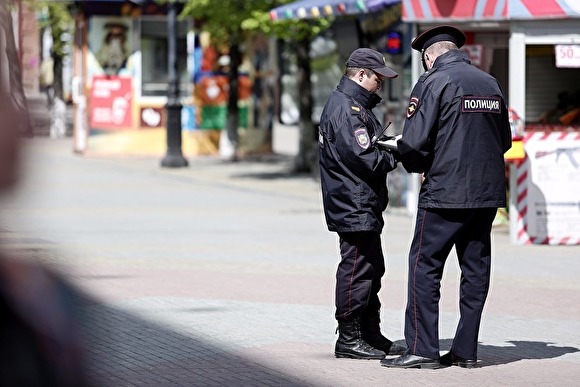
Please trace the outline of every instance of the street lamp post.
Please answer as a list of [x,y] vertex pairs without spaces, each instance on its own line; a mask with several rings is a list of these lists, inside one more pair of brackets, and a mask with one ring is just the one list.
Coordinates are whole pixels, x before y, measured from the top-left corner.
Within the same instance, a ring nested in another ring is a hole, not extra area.
[[161,162],[161,166],[175,168],[188,166],[188,162],[183,156],[181,148],[182,144],[182,137],[181,114],[182,106],[179,100],[179,81],[177,69],[177,40],[176,5],[174,0],[167,3],[168,9],[167,19],[168,29],[168,99],[166,107],[167,119],[166,127],[167,143],[167,153]]

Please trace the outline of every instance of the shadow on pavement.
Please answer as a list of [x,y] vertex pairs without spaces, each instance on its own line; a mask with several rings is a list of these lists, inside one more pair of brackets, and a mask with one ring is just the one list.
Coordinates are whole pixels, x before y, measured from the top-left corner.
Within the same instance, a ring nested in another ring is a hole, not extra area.
[[[264,365],[238,352],[236,347],[228,346],[227,336],[222,343],[216,335],[210,339],[202,334],[196,334],[195,327],[187,326],[187,334],[179,333],[173,325],[171,327],[145,319],[125,310],[104,304],[72,284],[66,276],[67,271],[54,260],[55,253],[45,248],[12,246],[21,239],[12,236],[6,244],[0,244],[5,251],[0,253],[0,278],[4,281],[0,287],[1,337],[0,353],[4,366],[0,373],[0,385],[13,386],[80,386],[110,387],[127,386],[265,386],[303,386],[312,385],[298,375],[289,375],[275,368]],[[184,307],[184,311],[190,314],[223,311],[217,307]],[[82,277],[97,279],[126,278],[122,275],[95,275]],[[0,237],[9,238],[10,233],[0,228]],[[12,313],[9,320],[6,315],[13,309],[24,313]],[[4,255],[12,257],[10,261],[4,259]],[[7,286],[8,282],[18,286]],[[241,323],[239,329],[246,329]],[[6,355],[12,360],[6,362]],[[13,288],[20,291],[13,293]]]
[[138,317],[126,311],[103,305],[82,295],[79,304],[81,323],[85,330],[89,380],[96,386],[126,386],[130,385],[149,386],[212,386],[234,385],[239,386],[264,385],[305,386],[311,384],[294,376],[287,375],[275,369],[262,365],[242,356],[236,355],[232,350],[203,338],[180,334],[171,329]]
[[249,179],[270,180],[278,180],[282,179],[286,180],[296,178],[309,178],[311,177],[310,173],[301,172],[297,172],[289,170],[287,171],[266,172],[254,173],[244,173],[234,174],[230,177],[235,178],[245,178]]
[[[522,360],[533,359],[549,359],[559,357],[569,353],[579,352],[580,348],[554,346],[551,342],[528,341],[507,341],[505,346],[485,345],[480,343],[478,346],[478,359],[479,357],[478,367],[483,367],[506,364]],[[442,347],[447,346],[451,348],[452,340],[441,340]]]
[[[264,155],[247,156],[236,162],[236,166],[241,170],[233,173],[229,177],[241,179],[274,180],[300,178],[313,178],[313,174],[318,171],[302,171],[296,169],[295,161],[295,157],[286,155],[276,154],[268,154]],[[262,167],[260,171],[252,171],[252,167],[244,169],[244,166],[251,166],[258,164],[267,166],[272,170],[264,171]]]

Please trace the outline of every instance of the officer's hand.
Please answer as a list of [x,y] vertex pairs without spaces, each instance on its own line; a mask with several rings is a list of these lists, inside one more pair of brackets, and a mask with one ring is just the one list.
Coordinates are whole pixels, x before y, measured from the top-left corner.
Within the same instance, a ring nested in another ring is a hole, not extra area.
[[395,163],[397,163],[401,161],[400,153],[396,150],[389,148],[386,147],[381,144],[377,144],[377,145],[381,150],[385,151],[393,156]]
[[389,149],[387,151],[392,154],[394,158],[396,163],[400,162],[401,161],[401,157],[400,153],[397,150]]

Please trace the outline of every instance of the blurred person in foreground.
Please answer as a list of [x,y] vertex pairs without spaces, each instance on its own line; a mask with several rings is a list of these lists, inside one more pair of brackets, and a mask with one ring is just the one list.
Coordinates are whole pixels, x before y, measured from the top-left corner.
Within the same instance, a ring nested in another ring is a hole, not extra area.
[[[475,367],[477,360],[477,346],[481,318],[490,283],[492,223],[498,208],[506,206],[505,164],[503,155],[511,146],[511,135],[506,101],[498,81],[490,75],[471,65],[468,55],[458,49],[467,41],[463,32],[452,26],[437,26],[422,33],[412,43],[412,48],[420,52],[425,71],[412,90],[402,136],[397,145],[403,166],[409,172],[422,173],[424,178],[419,195],[414,235],[409,254],[407,306],[405,316],[405,337],[408,351],[400,357],[382,360],[380,365],[397,368],[437,368],[441,365],[456,365],[467,368]],[[456,251],[461,272],[460,289],[460,317],[450,351],[440,358],[438,333],[440,286],[446,260],[453,247]]]
[[385,263],[381,243],[381,234],[384,224],[382,214],[388,204],[387,173],[395,169],[398,164],[394,154],[373,144],[373,138],[382,134],[381,124],[371,110],[382,100],[378,93],[385,78],[395,78],[398,74],[387,66],[382,54],[370,48],[359,48],[352,52],[346,63],[346,70],[337,87],[325,104],[319,126],[319,144],[321,184],[325,217],[329,231],[338,232],[341,260],[338,265],[336,276],[335,302],[339,336],[335,346],[335,357],[362,359],[383,359],[386,354],[393,355],[404,353],[405,348],[384,337],[380,331],[380,301],[378,295],[385,270]]
[[[31,259],[21,258],[22,252],[17,253],[5,248],[2,243],[0,252],[0,386],[53,386],[66,387],[89,385],[86,378],[83,346],[75,301],[76,293],[56,275]],[[10,97],[10,88],[3,82],[7,63],[4,56],[0,72],[0,197],[15,187],[19,176],[19,163],[21,156],[19,141],[21,134],[18,130],[23,112],[15,107]],[[0,44],[0,55],[4,52]]]

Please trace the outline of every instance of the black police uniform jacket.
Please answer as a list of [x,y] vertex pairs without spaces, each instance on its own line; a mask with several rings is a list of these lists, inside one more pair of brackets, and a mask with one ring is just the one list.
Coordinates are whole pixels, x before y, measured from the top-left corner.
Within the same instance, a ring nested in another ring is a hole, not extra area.
[[398,142],[398,148],[403,166],[409,172],[425,173],[419,196],[418,208],[481,208],[504,207],[506,203],[505,163],[503,154],[511,147],[511,137],[507,108],[501,87],[495,78],[471,65],[466,53],[459,50],[452,50],[436,58],[432,69],[422,75],[412,91],[406,115],[402,138]]
[[396,161],[392,154],[371,144],[373,136],[382,134],[381,124],[371,110],[382,100],[379,96],[365,89],[344,75],[325,105],[321,116],[319,128],[319,155],[321,184],[325,217],[329,231],[344,232],[371,231],[380,232],[385,224],[382,215],[388,204],[388,194],[386,182],[386,174],[396,167]]

